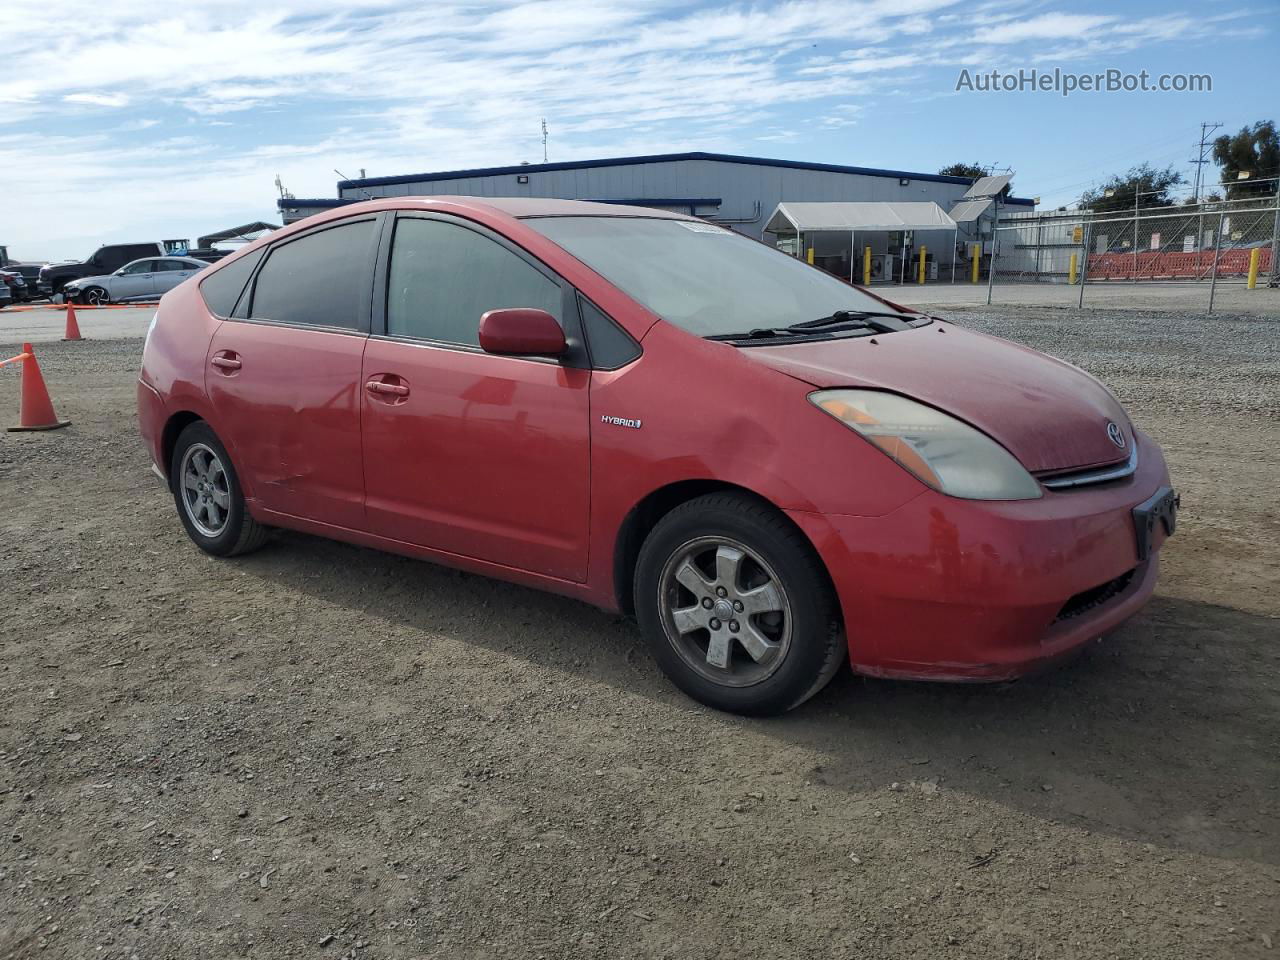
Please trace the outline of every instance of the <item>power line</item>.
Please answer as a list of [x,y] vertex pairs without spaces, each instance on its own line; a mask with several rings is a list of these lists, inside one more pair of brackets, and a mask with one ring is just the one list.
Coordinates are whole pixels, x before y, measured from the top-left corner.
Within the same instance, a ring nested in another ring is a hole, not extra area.
[[1201,132],[1198,155],[1197,159],[1188,161],[1196,166],[1193,195],[1195,202],[1199,202],[1201,188],[1203,181],[1203,165],[1208,162],[1205,157],[1205,151],[1208,137],[1218,129],[1222,128],[1223,124],[1219,122],[1201,122]]

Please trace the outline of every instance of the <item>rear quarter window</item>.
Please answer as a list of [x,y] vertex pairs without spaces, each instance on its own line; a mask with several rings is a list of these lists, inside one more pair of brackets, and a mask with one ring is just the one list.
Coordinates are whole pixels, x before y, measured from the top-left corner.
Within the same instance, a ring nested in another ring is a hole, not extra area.
[[211,312],[219,317],[231,317],[250,277],[263,254],[262,249],[242,257],[209,274],[200,284],[200,292]]

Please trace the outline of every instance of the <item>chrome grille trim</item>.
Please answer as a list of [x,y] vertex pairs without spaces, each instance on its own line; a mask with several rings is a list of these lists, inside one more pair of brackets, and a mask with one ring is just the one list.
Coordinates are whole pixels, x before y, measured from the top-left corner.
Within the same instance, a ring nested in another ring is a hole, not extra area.
[[1072,473],[1060,474],[1039,478],[1042,485],[1052,490],[1060,490],[1109,482],[1126,478],[1134,474],[1137,467],[1138,453],[1135,445],[1126,463]]

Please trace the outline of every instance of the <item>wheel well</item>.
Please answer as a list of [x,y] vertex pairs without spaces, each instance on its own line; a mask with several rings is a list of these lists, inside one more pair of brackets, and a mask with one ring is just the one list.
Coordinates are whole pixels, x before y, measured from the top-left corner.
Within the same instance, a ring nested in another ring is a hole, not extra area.
[[201,416],[189,411],[182,411],[172,415],[164,426],[161,445],[166,475],[170,473],[170,467],[177,438],[185,427],[194,422],[201,420]]
[[613,572],[615,596],[620,610],[629,615],[634,614],[634,584],[635,566],[643,543],[649,533],[668,512],[684,503],[709,493],[724,492],[740,493],[770,503],[751,490],[731,483],[713,480],[688,480],[674,483],[651,492],[633,508],[624,520],[615,543]]

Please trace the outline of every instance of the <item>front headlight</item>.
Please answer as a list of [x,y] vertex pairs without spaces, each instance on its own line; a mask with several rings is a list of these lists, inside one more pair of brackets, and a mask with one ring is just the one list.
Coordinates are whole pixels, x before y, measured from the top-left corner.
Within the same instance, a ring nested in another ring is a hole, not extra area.
[[838,389],[810,393],[809,401],[854,430],[930,487],[957,498],[984,500],[1019,500],[1041,498],[1043,489],[1008,451],[984,434],[965,423],[934,408],[899,395],[876,390]]

